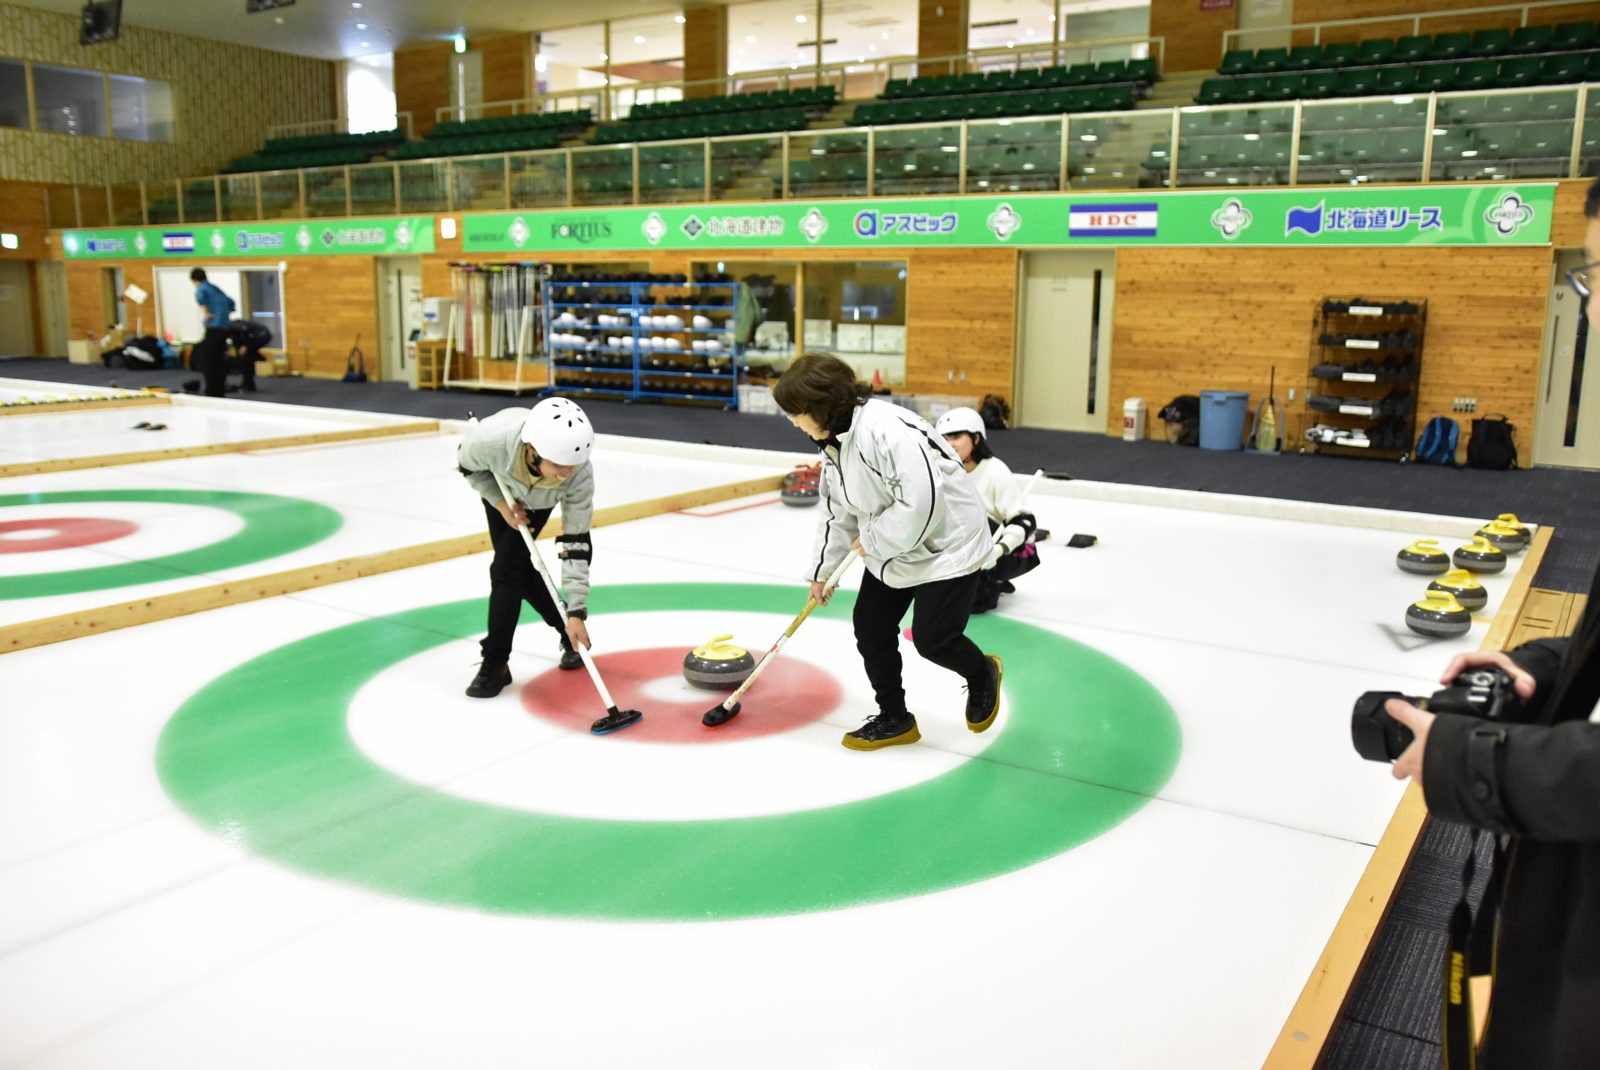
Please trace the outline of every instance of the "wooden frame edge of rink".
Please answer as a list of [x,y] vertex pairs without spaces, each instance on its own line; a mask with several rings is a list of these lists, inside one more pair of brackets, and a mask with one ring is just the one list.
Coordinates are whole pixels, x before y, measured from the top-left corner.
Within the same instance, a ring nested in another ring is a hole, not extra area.
[[[1295,1004],[1263,1064],[1263,1070],[1309,1070],[1318,1064],[1332,1035],[1410,863],[1427,811],[1420,787],[1413,780],[1406,789]],[[1539,526],[1520,568],[1479,649],[1497,650],[1507,641],[1522,613],[1536,573],[1553,535],[1553,527]]]
[[[456,537],[187,590],[0,627],[0,655],[95,634],[127,628],[432,563],[490,550],[491,546],[487,532]],[[777,474],[595,510],[590,527],[598,528],[781,489],[783,476]],[[546,526],[539,539],[552,539],[563,531],[558,518]]]
[[170,405],[170,398],[164,395],[147,395],[136,397],[108,398],[101,399],[84,398],[52,403],[37,403],[26,405],[10,405],[0,408],[0,417],[54,414],[67,412],[130,408],[163,405]]
[[265,438],[115,454],[24,462],[0,466],[0,478],[109,467],[228,453],[326,444],[380,437],[439,432],[439,423],[433,420],[371,426],[338,431],[313,433],[277,438]]

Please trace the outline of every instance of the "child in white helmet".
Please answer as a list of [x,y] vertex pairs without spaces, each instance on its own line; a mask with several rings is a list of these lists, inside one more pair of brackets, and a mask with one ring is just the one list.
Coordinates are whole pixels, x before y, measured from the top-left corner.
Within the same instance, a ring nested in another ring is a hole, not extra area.
[[[546,398],[531,409],[507,408],[468,428],[458,452],[458,468],[483,500],[493,547],[487,635],[481,643],[482,665],[465,693],[474,698],[492,698],[512,682],[507,660],[524,599],[561,635],[560,669],[573,670],[583,665],[574,645],[590,646],[586,625],[591,547],[589,531],[593,510],[594,480],[589,458],[595,434],[581,407],[564,398]],[[558,504],[561,510],[563,533],[557,539],[567,613],[566,627],[516,528],[525,525],[536,538]],[[515,501],[507,506],[494,476],[504,481]]]
[[1009,467],[993,453],[987,442],[983,417],[976,411],[965,406],[949,410],[937,419],[936,429],[954,449],[979,491],[988,515],[991,532],[1000,531],[999,538],[992,547],[979,578],[979,587],[973,606],[974,614],[996,609],[1000,594],[1015,591],[1010,581],[1037,567],[1039,560],[1033,541],[1037,528],[1036,518],[1027,510],[1021,489]]

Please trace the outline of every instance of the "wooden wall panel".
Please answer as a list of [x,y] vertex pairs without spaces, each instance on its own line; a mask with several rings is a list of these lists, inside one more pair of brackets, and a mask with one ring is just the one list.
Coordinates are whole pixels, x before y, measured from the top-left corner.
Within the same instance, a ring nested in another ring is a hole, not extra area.
[[[66,261],[64,265],[67,293],[68,339],[101,338],[108,324],[105,319],[101,287],[101,271],[106,268],[122,268],[124,285],[135,284],[151,294],[155,294],[154,261],[142,259],[122,260]],[[153,300],[145,305],[141,323],[146,333],[154,333],[156,329],[156,315]],[[127,324],[130,334],[135,330],[135,322],[131,321]]]
[[[1552,262],[1549,248],[1347,250],[1119,249],[1107,434],[1120,432],[1121,400],[1131,396],[1145,397],[1153,412],[1175,396],[1210,389],[1247,390],[1252,408],[1267,391],[1270,369],[1276,367],[1279,403],[1293,387],[1297,398],[1286,405],[1286,431],[1296,443],[1303,428],[1316,421],[1305,405],[1315,310],[1325,295],[1429,300],[1418,419],[1450,414],[1453,396],[1476,396],[1479,412],[1503,412],[1516,426],[1519,455],[1527,462],[1532,455],[1533,421]],[[1163,425],[1152,419],[1148,434],[1159,437]]]
[[367,375],[374,380],[381,379],[382,363],[379,349],[377,280],[374,257],[359,256],[305,257],[291,261],[284,277],[284,299],[290,368],[313,377],[338,377],[344,374],[347,356],[358,335],[366,357]]
[[1559,249],[1580,249],[1584,246],[1588,222],[1583,210],[1587,193],[1594,180],[1569,180],[1558,184],[1552,221],[1552,245]]
[[[684,8],[685,19],[683,36],[684,58],[683,80],[690,82],[725,78],[727,71],[728,12],[726,7],[718,3]],[[721,89],[715,85],[687,87],[684,95],[689,98],[721,95]]]
[[394,54],[394,79],[397,111],[411,113],[414,137],[424,136],[432,127],[436,109],[449,104],[449,59],[453,52],[453,45],[448,41],[397,50]]
[[[1294,23],[1395,16],[1395,21],[1366,27],[1332,28],[1323,33],[1323,42],[1405,36],[1413,32],[1407,20],[1401,17],[1421,13],[1435,13],[1490,6],[1482,0],[1405,0],[1404,4],[1390,0],[1294,0]],[[1514,27],[1520,24],[1519,12],[1503,11],[1493,14],[1428,19],[1422,23],[1422,33],[1431,35],[1443,32],[1465,32],[1494,27]],[[1600,19],[1600,4],[1575,4],[1549,9],[1536,9],[1529,12],[1529,24],[1539,25]],[[1302,42],[1297,35],[1295,44],[1311,42],[1308,35]]]
[[1014,249],[916,249],[908,253],[906,389],[915,393],[1011,396],[1014,359],[1018,252]]
[[47,243],[46,184],[0,180],[0,205],[5,206],[0,216],[0,229],[18,235],[18,249],[0,249],[0,259],[15,260],[37,260],[50,258]]
[[531,39],[529,34],[517,33],[476,39],[468,43],[482,54],[483,88],[483,100],[487,102],[521,100],[533,95],[529,81],[531,65]]
[[[1236,8],[1213,11],[1201,10],[1199,0],[1152,0],[1150,10],[1150,35],[1164,37],[1164,69],[1168,72],[1215,70],[1221,61],[1223,31],[1235,28]],[[1298,3],[1294,10],[1298,22],[1300,13]]]
[[[935,57],[965,54],[968,44],[969,0],[919,0],[917,32],[917,53],[919,57]],[[965,64],[957,63],[934,65],[918,63],[918,73],[922,76],[961,73]]]

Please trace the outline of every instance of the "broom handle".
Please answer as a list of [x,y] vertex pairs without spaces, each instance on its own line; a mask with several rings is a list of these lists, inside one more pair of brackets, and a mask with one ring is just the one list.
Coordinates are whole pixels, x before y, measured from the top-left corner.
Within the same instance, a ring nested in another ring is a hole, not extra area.
[[[774,660],[787,641],[820,604],[816,598],[809,596],[805,607],[794,619],[737,689],[721,704],[724,709],[731,708],[752,685],[767,665]],[[853,549],[840,563],[829,577],[824,588],[824,593],[835,587],[858,556]]]

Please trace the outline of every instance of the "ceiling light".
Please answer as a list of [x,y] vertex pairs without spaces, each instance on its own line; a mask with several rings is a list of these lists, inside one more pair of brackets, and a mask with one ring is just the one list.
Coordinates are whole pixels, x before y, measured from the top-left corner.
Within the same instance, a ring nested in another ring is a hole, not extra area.
[[454,38],[454,52],[459,54],[466,52],[466,42],[464,36],[458,35]]
[[605,63],[609,58],[608,54],[604,52],[598,53],[598,60]]
[[352,2],[351,6],[354,9],[359,10],[363,8],[363,4],[360,2]]
[[883,31],[880,36],[882,40],[890,40],[890,33],[887,31]]
[[368,60],[370,66],[376,67],[381,66],[381,60],[375,57]]
[[757,37],[754,35],[746,35],[745,39],[745,43],[749,44],[753,44],[757,43]]
[[875,53],[876,49],[876,45],[868,45],[868,53]]
[[367,23],[355,23],[357,30],[363,30],[367,29]]
[[633,43],[642,45],[646,43],[646,38],[641,35],[635,35],[633,38]]
[[795,16],[795,22],[798,23],[803,24],[807,22],[807,17],[803,14],[799,14]]

